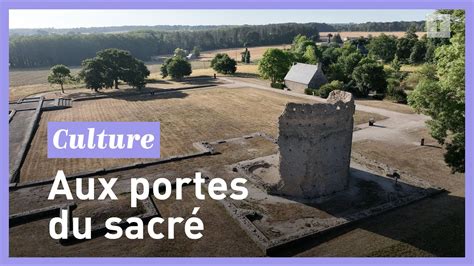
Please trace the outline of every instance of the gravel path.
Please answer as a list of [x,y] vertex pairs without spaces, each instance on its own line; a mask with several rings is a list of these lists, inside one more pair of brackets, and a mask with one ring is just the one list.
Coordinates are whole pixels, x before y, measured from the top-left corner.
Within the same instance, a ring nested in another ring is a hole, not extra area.
[[[396,143],[419,145],[420,141],[413,133],[426,127],[425,122],[430,118],[426,116],[418,114],[407,114],[364,105],[356,105],[356,110],[383,115],[388,118],[380,121],[376,121],[375,126],[368,127],[368,123],[356,126],[361,130],[354,131],[353,140],[354,142],[364,140],[377,140]],[[219,78],[228,83],[221,86],[232,88],[249,87],[273,92],[311,100],[318,102],[326,102],[326,100],[319,97],[284,90],[280,90],[257,84],[229,78]]]

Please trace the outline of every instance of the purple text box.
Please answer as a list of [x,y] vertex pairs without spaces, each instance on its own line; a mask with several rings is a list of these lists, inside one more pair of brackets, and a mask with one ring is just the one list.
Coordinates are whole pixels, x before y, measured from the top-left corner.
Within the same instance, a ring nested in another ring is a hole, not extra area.
[[160,158],[160,122],[48,122],[48,158]]

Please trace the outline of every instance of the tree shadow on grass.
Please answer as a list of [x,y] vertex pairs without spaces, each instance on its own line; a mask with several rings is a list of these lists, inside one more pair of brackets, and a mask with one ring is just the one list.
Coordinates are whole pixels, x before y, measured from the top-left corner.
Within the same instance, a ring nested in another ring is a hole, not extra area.
[[169,89],[153,88],[148,87],[141,89],[117,89],[119,90],[112,89],[108,89],[97,92],[93,91],[85,93],[84,92],[78,93],[74,93],[67,96],[78,101],[91,100],[100,99],[104,99],[108,98],[119,99],[129,101],[145,101],[159,99],[181,98],[185,98],[188,94],[180,90],[182,89]]
[[161,79],[157,79],[153,78],[151,79],[147,79],[147,83],[150,84],[171,84],[171,82],[167,80]]
[[184,84],[193,85],[213,85],[224,84],[224,82],[218,79],[215,79],[211,76],[201,75],[202,76],[188,77],[180,81]]
[[244,78],[260,78],[260,75],[255,73],[247,73],[237,72],[231,75],[231,76],[235,77]]

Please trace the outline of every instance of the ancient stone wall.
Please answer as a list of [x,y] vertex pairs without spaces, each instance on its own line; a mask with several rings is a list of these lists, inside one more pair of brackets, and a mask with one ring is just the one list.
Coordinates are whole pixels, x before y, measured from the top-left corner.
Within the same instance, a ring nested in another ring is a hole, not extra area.
[[279,193],[290,196],[308,198],[312,198],[327,195],[345,189],[348,185],[353,125],[353,115],[355,111],[354,100],[351,93],[340,91],[334,91],[330,93],[327,103],[306,104],[288,103],[283,113],[279,119],[279,134],[278,138],[279,152],[279,169],[281,181],[277,189]]

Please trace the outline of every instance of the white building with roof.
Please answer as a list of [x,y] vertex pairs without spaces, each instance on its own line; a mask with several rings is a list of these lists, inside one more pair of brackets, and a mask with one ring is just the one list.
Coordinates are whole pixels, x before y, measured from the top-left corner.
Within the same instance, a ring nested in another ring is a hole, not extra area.
[[322,65],[319,63],[315,65],[301,63],[297,63],[291,67],[289,71],[286,75],[284,79],[285,87],[293,91],[304,93],[306,88],[319,89],[323,84],[327,83],[327,79],[324,74],[322,70]]

